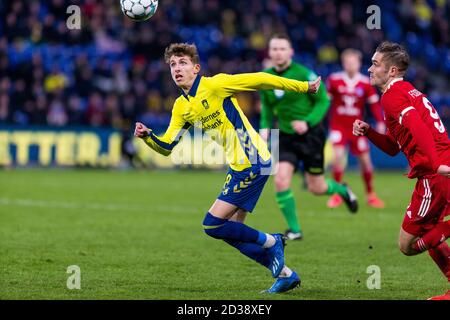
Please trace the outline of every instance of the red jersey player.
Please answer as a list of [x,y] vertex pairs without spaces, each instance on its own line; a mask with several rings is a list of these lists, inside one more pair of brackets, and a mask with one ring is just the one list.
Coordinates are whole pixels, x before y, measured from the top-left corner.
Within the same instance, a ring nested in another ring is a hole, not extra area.
[[[386,125],[388,130],[387,134],[380,134],[370,128],[369,124],[357,119],[353,125],[353,133],[357,136],[366,136],[383,151],[391,155],[395,155],[401,150],[407,158],[411,169],[407,177],[417,179],[416,185],[409,204],[400,230],[399,241],[400,250],[406,255],[416,255],[426,250],[450,282],[450,249],[446,242],[450,235],[450,220],[444,221],[444,217],[450,213],[450,141],[446,130],[438,114],[426,96],[402,78],[409,66],[409,57],[404,48],[397,44],[388,42],[384,42],[378,46],[372,60],[372,65],[369,69],[371,84],[380,88],[383,93],[381,100],[385,113]],[[431,298],[435,300],[450,300],[450,290],[443,295]]]
[[[352,124],[356,119],[364,118],[364,111],[366,102],[369,104],[373,115],[377,122],[377,130],[384,133],[385,129],[381,107],[379,103],[379,97],[374,87],[370,85],[369,78],[360,73],[362,55],[360,51],[353,49],[345,49],[341,55],[341,60],[344,71],[331,74],[327,81],[327,88],[331,98],[330,119],[330,140],[333,146],[333,174],[334,178],[337,182],[341,182],[343,178],[346,154],[346,147],[349,146],[349,151],[358,158],[367,195],[367,202],[369,206],[380,208],[384,208],[384,203],[378,198],[373,189],[373,167],[370,156],[369,149],[369,144],[367,138],[363,136],[354,136],[352,133]],[[330,197],[327,206],[333,208],[340,206],[344,200],[337,194]]]

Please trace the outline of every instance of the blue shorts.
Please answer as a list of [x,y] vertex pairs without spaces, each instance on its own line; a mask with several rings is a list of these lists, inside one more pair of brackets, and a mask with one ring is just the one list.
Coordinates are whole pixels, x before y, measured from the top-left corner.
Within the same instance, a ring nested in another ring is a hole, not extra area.
[[236,171],[229,168],[221,194],[217,198],[221,200],[234,205],[249,212],[252,212],[260,196],[265,184],[269,178],[269,174],[261,174],[261,166],[253,166],[242,171]]

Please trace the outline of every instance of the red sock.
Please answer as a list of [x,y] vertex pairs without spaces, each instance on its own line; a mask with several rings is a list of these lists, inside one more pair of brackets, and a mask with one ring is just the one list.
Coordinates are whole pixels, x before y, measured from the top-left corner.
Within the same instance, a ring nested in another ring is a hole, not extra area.
[[431,257],[450,282],[450,248],[446,242],[442,242],[441,244],[434,248],[428,250],[428,252]]
[[450,237],[450,220],[447,221],[438,223],[433,229],[428,232],[423,236],[414,242],[412,246],[415,251],[422,252],[436,247]]
[[336,182],[341,183],[343,178],[344,172],[341,168],[337,167],[333,167],[333,177]]
[[373,183],[372,185],[373,177],[373,171],[363,171],[362,173],[363,179],[365,183],[366,191],[366,193],[371,193],[373,190]]

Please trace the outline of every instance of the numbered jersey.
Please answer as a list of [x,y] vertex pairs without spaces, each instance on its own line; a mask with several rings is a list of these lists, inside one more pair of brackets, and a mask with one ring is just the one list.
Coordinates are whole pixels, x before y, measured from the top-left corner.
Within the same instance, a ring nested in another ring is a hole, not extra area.
[[410,83],[400,78],[391,82],[380,100],[385,112],[386,124],[390,134],[396,141],[408,160],[411,170],[408,176],[411,178],[420,177],[434,173],[429,162],[429,158],[419,149],[417,144],[409,130],[402,125],[402,118],[410,111],[415,109],[427,127],[433,138],[429,143],[435,145],[437,155],[441,163],[450,165],[450,141],[446,130],[437,112],[426,96],[412,86]]
[[327,81],[327,89],[332,101],[330,111],[330,124],[331,128],[343,128],[351,134],[353,122],[357,119],[364,119],[364,110],[366,102],[370,104],[371,110],[376,121],[382,121],[382,114],[378,95],[375,89],[370,85],[369,78],[359,73],[350,79],[345,72],[337,72],[330,75]]

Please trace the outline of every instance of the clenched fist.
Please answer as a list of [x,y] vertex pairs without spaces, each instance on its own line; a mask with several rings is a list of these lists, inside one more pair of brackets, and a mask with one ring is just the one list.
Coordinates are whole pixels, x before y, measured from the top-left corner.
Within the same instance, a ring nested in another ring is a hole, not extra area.
[[140,122],[136,122],[135,127],[134,136],[140,138],[144,138],[149,135],[150,131],[145,125]]
[[295,120],[291,122],[292,127],[297,134],[301,135],[305,134],[308,130],[309,129],[307,121]]
[[317,93],[319,89],[321,82],[321,77],[319,76],[316,80],[312,81],[308,81],[308,93]]
[[367,123],[358,119],[354,121],[353,126],[353,135],[358,136],[364,136],[366,135],[368,130],[370,127],[371,126]]

